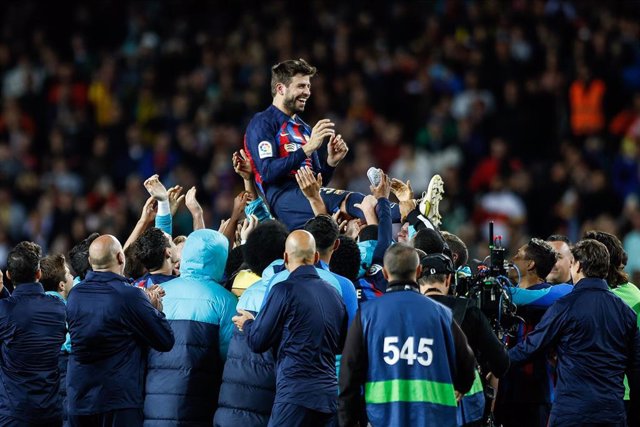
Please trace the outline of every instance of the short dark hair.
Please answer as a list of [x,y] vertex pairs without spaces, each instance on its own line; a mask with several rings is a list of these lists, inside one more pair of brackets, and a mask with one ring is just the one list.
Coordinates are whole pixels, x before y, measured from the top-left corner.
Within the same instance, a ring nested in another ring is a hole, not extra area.
[[28,283],[35,282],[37,272],[40,268],[40,264],[41,250],[40,246],[33,242],[23,241],[19,243],[9,252],[7,260],[7,271],[14,286],[24,283]]
[[571,246],[571,242],[569,238],[565,235],[557,234],[552,234],[545,240],[548,242],[563,242],[570,246]]
[[65,257],[61,254],[55,254],[44,257],[40,261],[40,266],[42,274],[40,281],[45,291],[58,291],[59,283],[61,282],[65,282],[66,278],[65,261]]
[[309,64],[303,59],[299,59],[295,60],[287,60],[277,64],[272,67],[271,90],[272,97],[276,95],[276,86],[279,82],[288,87],[293,77],[296,75],[300,74],[304,76],[309,76],[313,77],[316,73],[317,69]]
[[91,244],[101,234],[97,233],[92,233],[92,234],[72,248],[69,252],[69,262],[74,273],[78,277],[82,280],[85,278],[87,272],[92,270],[88,260],[89,256],[89,248]]
[[448,247],[442,235],[437,230],[426,228],[418,231],[413,238],[413,246],[414,248],[423,250],[426,254],[440,253],[444,253],[446,248]]
[[143,232],[138,238],[135,243],[136,247],[136,256],[145,268],[150,271],[156,270],[162,267],[166,258],[165,253],[165,249],[171,247],[170,241],[169,240],[163,231],[156,227],[151,227]]
[[419,262],[418,254],[414,247],[401,243],[395,243],[388,248],[384,256],[384,266],[390,276],[397,280],[411,280],[415,275]]
[[609,253],[609,262],[608,273],[606,278],[609,285],[615,287],[626,283],[630,280],[628,276],[623,270],[628,258],[621,242],[615,235],[602,231],[591,230],[586,232],[584,236],[585,239],[593,239],[605,245]]
[[319,215],[307,221],[303,229],[312,234],[316,242],[316,247],[319,252],[324,252],[332,248],[339,236],[339,228],[336,222],[329,215]]
[[430,274],[424,275],[419,278],[419,283],[422,284],[426,284],[441,283],[445,282],[447,278],[449,275],[447,274],[442,273],[438,274],[434,274],[432,275]]
[[275,220],[268,220],[259,224],[249,235],[244,245],[242,244],[244,259],[251,271],[260,276],[265,268],[274,261],[282,258],[285,250],[285,244],[288,234],[287,228],[281,223]]
[[585,277],[606,279],[609,269],[609,253],[607,247],[602,243],[594,239],[583,239],[573,246],[571,250],[574,258],[574,262],[580,262],[581,269]]
[[457,259],[456,259],[454,264],[456,268],[458,268],[467,264],[469,256],[468,249],[466,245],[457,235],[450,233],[446,231],[441,231],[442,236],[453,254],[457,255]]
[[537,238],[532,238],[528,243],[525,249],[525,255],[526,259],[535,261],[535,271],[538,277],[544,279],[551,271],[557,261],[557,254],[553,248],[546,242]]
[[142,263],[138,257],[137,252],[137,246],[135,241],[134,243],[130,245],[124,250],[125,260],[125,265],[124,272],[125,277],[134,279],[138,279],[144,275],[147,271],[145,267]]
[[244,262],[243,250],[243,246],[236,246],[229,252],[225,266],[225,276],[227,279],[234,275],[242,266]]
[[355,240],[347,236],[341,235],[339,238],[340,244],[332,256],[329,264],[331,272],[338,274],[347,278],[355,283],[358,279],[358,275],[360,266],[361,258],[360,250]]

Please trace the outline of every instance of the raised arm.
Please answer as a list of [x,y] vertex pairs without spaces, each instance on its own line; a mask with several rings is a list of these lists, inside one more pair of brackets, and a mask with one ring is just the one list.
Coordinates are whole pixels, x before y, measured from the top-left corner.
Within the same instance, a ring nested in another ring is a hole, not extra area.
[[193,231],[206,228],[205,227],[204,219],[203,214],[203,210],[196,197],[196,189],[197,188],[193,187],[186,192],[185,203],[192,216],[193,220]]
[[123,250],[126,250],[154,221],[156,217],[157,207],[157,202],[153,197],[149,197],[145,203],[142,210],[140,218],[136,224],[132,232],[123,246]]
[[156,174],[146,179],[144,185],[149,193],[157,202],[157,214],[155,220],[155,226],[170,235],[172,234],[172,219],[168,192],[164,185],[159,181],[159,176]]
[[389,179],[387,175],[383,173],[381,181],[377,187],[370,186],[373,195],[377,200],[377,205],[376,209],[378,218],[378,238],[372,259],[373,263],[381,264],[386,250],[393,243],[392,228],[392,223],[389,197],[391,189]]
[[327,209],[320,195],[320,189],[322,186],[322,176],[319,172],[314,178],[313,171],[308,167],[304,167],[299,169],[296,175],[296,180],[302,192],[310,203],[315,216],[323,214],[327,214]]
[[246,153],[244,149],[234,152],[232,156],[232,162],[234,170],[243,180],[243,183],[245,191],[251,194],[254,200],[258,197],[258,194],[253,179],[253,175],[250,162],[247,157]]
[[573,289],[573,285],[563,284],[559,284],[543,289],[535,290],[513,287],[507,288],[511,294],[513,303],[518,306],[526,306],[534,308],[546,309],[556,302],[560,298],[570,293]]

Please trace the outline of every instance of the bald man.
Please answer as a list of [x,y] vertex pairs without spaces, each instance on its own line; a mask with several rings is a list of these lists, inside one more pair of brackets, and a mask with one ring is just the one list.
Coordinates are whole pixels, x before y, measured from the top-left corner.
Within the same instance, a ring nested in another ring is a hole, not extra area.
[[[113,235],[102,235],[94,240],[89,247],[89,262],[93,271],[88,272],[84,280],[70,291],[67,306],[67,318],[74,352],[70,355],[67,378],[67,388],[70,426],[92,426],[134,427],[143,425],[143,384],[147,351],[149,347],[159,351],[169,351],[173,347],[174,337],[170,326],[163,313],[155,308],[143,290],[130,285],[123,275],[125,258],[120,242]],[[156,301],[156,306],[161,308],[156,295],[150,294]]]
[[337,408],[337,395],[338,391],[335,365],[336,355],[341,352],[346,334],[348,318],[344,304],[336,289],[319,277],[314,265],[319,258],[313,236],[307,231],[298,230],[291,233],[286,241],[284,257],[286,267],[291,273],[287,279],[273,287],[268,296],[265,304],[255,321],[252,314],[243,310],[238,310],[240,314],[234,318],[234,322],[247,336],[248,344],[252,351],[261,353],[273,348],[277,353],[276,370],[276,397],[268,426],[324,426],[333,422]]

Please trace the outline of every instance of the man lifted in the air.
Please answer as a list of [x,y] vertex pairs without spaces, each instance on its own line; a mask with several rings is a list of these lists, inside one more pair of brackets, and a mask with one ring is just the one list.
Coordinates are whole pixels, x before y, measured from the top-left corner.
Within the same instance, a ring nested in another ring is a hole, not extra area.
[[[299,169],[308,166],[326,182],[330,181],[335,168],[348,152],[347,144],[340,135],[335,133],[334,124],[328,119],[321,119],[312,129],[297,115],[303,111],[311,94],[311,80],[317,69],[300,59],[283,61],[272,68],[271,90],[273,98],[273,104],[252,118],[246,130],[243,151],[234,153],[234,166],[249,160],[256,185],[266,200],[272,213],[291,230],[302,228],[305,222],[314,216],[311,206],[296,182],[295,175]],[[442,179],[436,175],[431,181],[427,195],[420,199],[400,200],[400,204],[391,204],[392,222],[398,222],[419,205],[421,212],[436,225],[440,224],[437,206],[443,192]],[[363,212],[354,205],[362,202],[364,194],[322,187],[320,194],[329,214],[339,211],[350,216],[363,218]],[[321,162],[317,152],[326,137],[329,137],[326,163]]]

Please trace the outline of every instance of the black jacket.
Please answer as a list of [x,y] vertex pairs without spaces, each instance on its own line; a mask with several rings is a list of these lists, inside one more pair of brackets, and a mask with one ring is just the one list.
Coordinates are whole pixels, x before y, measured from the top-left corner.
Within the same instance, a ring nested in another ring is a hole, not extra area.
[[[488,320],[479,308],[471,301],[465,298],[457,298],[452,296],[435,294],[437,295],[427,295],[434,300],[452,309],[455,320],[459,323],[460,327],[465,334],[469,345],[474,352],[479,364],[484,368],[489,370],[495,377],[500,377],[509,369],[509,358],[508,353],[505,347],[498,339],[494,333]],[[462,315],[457,314],[462,310]]]

